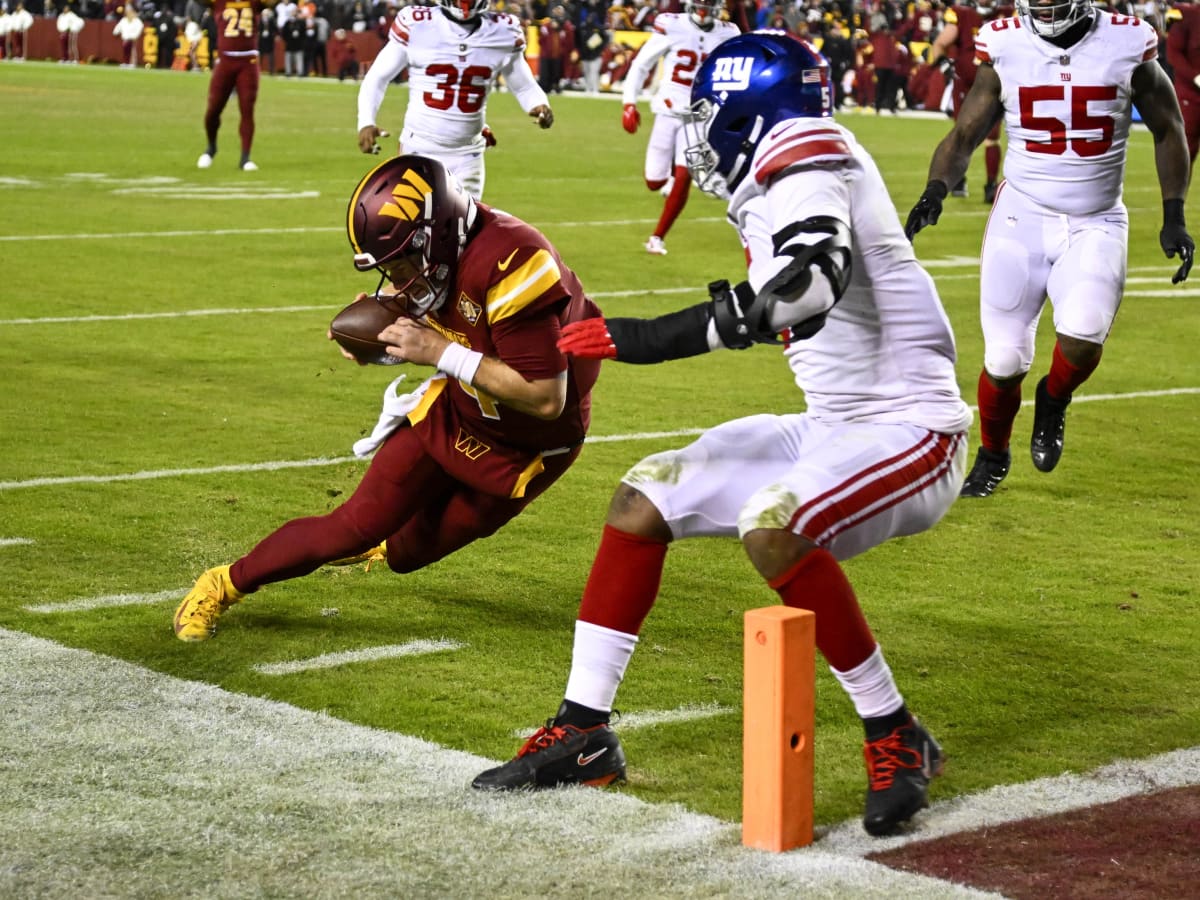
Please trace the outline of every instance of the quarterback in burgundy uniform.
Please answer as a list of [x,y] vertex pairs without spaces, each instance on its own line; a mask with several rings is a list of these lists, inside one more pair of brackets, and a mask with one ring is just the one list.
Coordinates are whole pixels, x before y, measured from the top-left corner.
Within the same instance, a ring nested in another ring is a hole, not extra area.
[[986,351],[977,386],[982,445],[963,487],[963,496],[989,497],[1010,470],[1010,436],[1021,401],[1021,384],[1032,366],[1037,325],[1047,299],[1052,304],[1056,341],[1048,374],[1037,383],[1030,453],[1035,468],[1046,473],[1057,467],[1063,449],[1066,409],[1074,392],[1097,368],[1124,293],[1129,225],[1121,193],[1134,103],[1155,142],[1154,159],[1164,207],[1160,244],[1166,255],[1182,261],[1172,280],[1177,283],[1188,277],[1195,245],[1185,227],[1184,206],[1188,183],[1188,149],[1175,92],[1157,60],[1158,34],[1137,17],[1098,10],[1087,0],[1018,0],[1018,17],[992,21],[977,36],[978,73],[955,125],[933,154],[927,188],[907,219],[908,238],[937,221],[947,191],[966,171],[972,151],[1001,118],[1009,135],[1004,174],[984,236],[980,278],[980,316]]
[[713,49],[740,32],[736,25],[721,20],[718,15],[724,6],[723,0],[687,0],[685,13],[660,13],[655,17],[652,35],[638,51],[624,80],[622,124],[627,132],[635,134],[640,123],[637,101],[641,87],[662,61],[662,76],[651,102],[655,117],[645,155],[644,174],[647,187],[652,191],[668,190],[660,220],[644,248],[651,254],[666,255],[664,238],[686,204],[691,183],[683,156],[682,115],[690,106],[690,92],[695,72]]
[[400,9],[392,23],[387,42],[365,75],[358,94],[358,144],[363,153],[377,152],[376,140],[384,133],[376,126],[377,116],[389,83],[408,67],[409,99],[399,143],[401,152],[431,156],[442,161],[475,199],[482,198],[485,182],[484,150],[496,141],[486,125],[486,103],[493,86],[500,77],[522,107],[544,129],[554,124],[549,102],[525,58],[526,40],[520,20],[508,14],[487,11],[488,0],[441,0],[438,6],[408,6]]
[[245,171],[255,171],[258,167],[250,158],[255,129],[254,114],[259,84],[259,76],[257,35],[262,8],[261,0],[212,0],[214,18],[216,25],[218,58],[211,77],[204,120],[207,145],[197,164],[202,170],[210,167],[217,152],[217,140],[223,109],[236,89],[240,116],[239,133],[241,148],[239,168]]
[[1167,59],[1173,73],[1174,85],[1180,105],[1189,149],[1190,158],[1193,164],[1200,149],[1200,6],[1190,2],[1177,3],[1168,13]]
[[590,392],[598,374],[599,362],[565,357],[555,346],[564,325],[601,315],[546,237],[531,226],[474,201],[438,160],[407,154],[387,161],[363,177],[351,200],[347,225],[358,269],[379,269],[392,288],[382,296],[397,321],[380,333],[396,360],[434,368],[436,372],[412,393],[400,395],[389,385],[380,421],[371,437],[355,443],[356,455],[375,454],[355,493],[333,513],[289,521],[234,564],[206,570],[176,611],[175,631],[183,641],[207,640],[224,610],[263,585],[307,574],[325,564],[384,558],[395,572],[413,572],[502,527],[559,478],[578,456],[590,422]]

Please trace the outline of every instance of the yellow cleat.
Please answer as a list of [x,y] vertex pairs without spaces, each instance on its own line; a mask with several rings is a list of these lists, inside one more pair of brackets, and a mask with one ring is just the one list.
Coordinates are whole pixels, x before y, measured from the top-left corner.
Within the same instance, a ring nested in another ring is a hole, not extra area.
[[386,540],[362,553],[352,556],[330,561],[327,565],[334,566],[348,566],[366,562],[366,567],[365,571],[369,572],[373,563],[386,561]]
[[230,565],[224,565],[207,570],[199,578],[176,610],[174,618],[174,631],[180,640],[192,642],[207,640],[216,632],[216,620],[231,606],[239,602],[245,596],[233,586],[229,576]]

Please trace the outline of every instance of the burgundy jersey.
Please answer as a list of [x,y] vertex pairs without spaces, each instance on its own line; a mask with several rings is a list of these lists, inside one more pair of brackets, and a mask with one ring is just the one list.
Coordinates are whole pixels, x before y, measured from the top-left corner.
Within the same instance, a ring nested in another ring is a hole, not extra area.
[[[1176,5],[1169,16],[1169,25],[1167,40],[1167,60],[1172,69],[1174,83],[1178,97],[1191,103],[1200,102],[1200,90],[1195,83],[1195,79],[1200,73],[1200,7],[1189,3]],[[1170,22],[1176,13],[1180,20]]]
[[976,7],[967,5],[956,5],[945,11],[945,23],[957,25],[957,36],[953,45],[953,53],[955,74],[965,88],[969,88],[975,78],[977,63],[975,57],[975,38],[984,23],[984,17]]
[[503,361],[530,381],[554,378],[567,372],[567,399],[562,415],[550,422],[513,410],[475,387],[450,378],[434,381],[409,419],[427,451],[452,475],[477,489],[504,496],[521,497],[526,484],[542,470],[542,456],[580,445],[590,423],[590,392],[599,373],[600,361],[564,357],[555,346],[564,324],[602,315],[598,307],[587,298],[577,277],[563,262],[554,247],[535,227],[478,203],[481,224],[460,258],[453,291],[441,308],[425,317],[428,324],[452,341]]
[[261,0],[213,0],[213,12],[217,33],[217,52],[222,55],[239,56],[258,55],[257,36],[258,23],[262,8]]

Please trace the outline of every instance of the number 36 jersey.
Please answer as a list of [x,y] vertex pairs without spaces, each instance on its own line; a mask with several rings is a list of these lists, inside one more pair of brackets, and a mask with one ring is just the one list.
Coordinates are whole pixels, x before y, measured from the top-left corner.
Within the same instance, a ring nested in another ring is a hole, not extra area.
[[1075,44],[1063,50],[1031,32],[1018,17],[1002,19],[986,24],[976,37],[977,61],[992,64],[1000,80],[1005,124],[1009,137],[1003,172],[1009,185],[1040,204],[1070,215],[1089,215],[1120,204],[1131,115],[1131,80],[1134,69],[1157,56],[1158,38],[1152,27],[1137,18],[1098,11],[1091,29]]
[[[404,126],[430,141],[452,147],[461,147],[476,141],[483,127],[487,96],[498,73],[510,76],[516,63],[529,70],[524,60],[525,36],[519,20],[507,14],[486,12],[476,30],[469,30],[443,14],[438,7],[408,6],[398,12],[389,31],[389,42],[403,50],[408,69],[410,94]],[[529,88],[522,79],[514,78],[511,85],[523,107],[527,99],[520,94]],[[543,103],[547,102],[534,80],[531,87]]]

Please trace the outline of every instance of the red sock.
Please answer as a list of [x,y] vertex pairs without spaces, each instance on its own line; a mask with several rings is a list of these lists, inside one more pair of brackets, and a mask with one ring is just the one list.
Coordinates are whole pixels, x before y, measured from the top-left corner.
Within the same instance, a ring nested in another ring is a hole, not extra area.
[[875,650],[876,642],[862,612],[853,589],[837,561],[828,551],[818,548],[809,552],[789,570],[768,583],[777,591],[785,606],[810,610],[815,614],[816,645],[831,667],[842,672],[852,670],[865,661]]
[[1078,368],[1069,363],[1062,353],[1059,344],[1056,342],[1053,352],[1052,364],[1048,376],[1046,388],[1048,393],[1052,398],[1062,400],[1069,400],[1076,388],[1085,382],[1096,369],[1100,361],[1098,356],[1095,361],[1086,367]]
[[1000,165],[1001,151],[999,145],[987,145],[985,148],[985,161],[986,181],[993,184],[997,181]]
[[1014,421],[1021,402],[1021,386],[1019,382],[1004,390],[997,388],[988,377],[985,371],[981,371],[977,385],[977,401],[980,418],[981,440],[982,446],[991,451],[1002,451],[1008,448]]
[[671,189],[665,201],[663,210],[654,233],[660,237],[665,237],[671,227],[685,206],[689,194],[691,181],[690,173],[686,167],[676,166],[674,170],[674,181]]
[[668,544],[641,537],[605,525],[600,543],[584,592],[578,616],[580,620],[627,634],[637,635],[657,596]]

